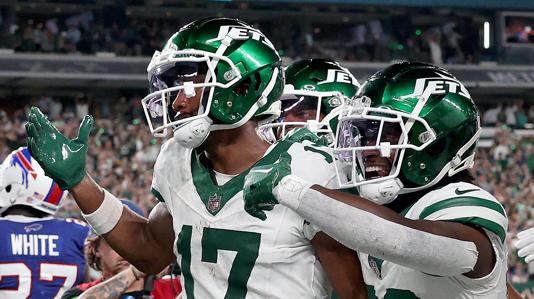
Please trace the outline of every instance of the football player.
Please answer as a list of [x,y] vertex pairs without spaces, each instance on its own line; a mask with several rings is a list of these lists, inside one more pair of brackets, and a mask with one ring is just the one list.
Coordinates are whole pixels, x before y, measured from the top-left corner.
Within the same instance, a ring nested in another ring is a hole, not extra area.
[[348,108],[340,115],[333,157],[342,165],[338,167],[339,183],[345,187],[357,187],[361,197],[324,188],[293,174],[287,165],[292,158],[284,155],[276,163],[252,169],[246,179],[245,192],[246,209],[258,217],[265,217],[264,212],[277,207],[277,202],[288,207],[340,242],[358,251],[370,298],[506,298],[507,250],[505,240],[508,222],[504,209],[492,195],[475,185],[468,169],[473,163],[476,142],[480,133],[478,110],[464,86],[445,69],[425,64],[405,62],[393,65],[376,73],[364,83]]
[[54,219],[53,216],[62,200],[66,197],[67,192],[59,189],[57,184],[50,178],[46,176],[42,169],[26,148],[20,148],[8,155],[0,167],[0,222],[2,243],[0,241],[0,298],[60,298],[65,290],[82,281],[86,262],[83,251],[85,239],[88,234],[89,228],[85,222],[75,219]]
[[[262,221],[247,214],[243,207],[243,189],[245,176],[253,165],[265,165],[275,162],[283,152],[293,157],[292,172],[327,187],[336,185],[336,175],[328,154],[308,141],[302,143],[286,141],[271,145],[256,134],[257,122],[281,95],[284,81],[280,57],[272,44],[261,32],[238,20],[222,18],[207,18],[190,23],[171,37],[162,50],[155,53],[148,67],[151,92],[142,102],[152,134],[165,137],[171,130],[174,136],[163,145],[154,168],[152,191],[160,202],[146,219],[124,209],[117,199],[94,183],[85,170],[88,135],[93,121],[89,116],[84,119],[77,139],[70,140],[61,135],[37,108],[32,108],[27,126],[30,150],[48,173],[58,181],[61,188],[70,190],[91,226],[122,256],[145,273],[156,273],[177,258],[182,270],[183,297],[189,298],[325,298],[330,292],[325,269],[339,296],[346,298],[366,297],[358,260],[351,251],[312,227],[292,210],[280,205],[268,220]],[[322,167],[322,172],[313,171],[314,167]]]
[[325,139],[325,143],[331,145],[334,140],[334,133],[332,129],[336,127],[337,121],[337,115],[335,110],[340,109],[342,104],[356,93],[359,87],[357,79],[345,68],[335,61],[328,59],[305,59],[293,63],[285,69],[286,81],[281,99],[281,116],[273,122],[259,127],[260,132],[271,142],[285,137],[293,128],[302,127]]

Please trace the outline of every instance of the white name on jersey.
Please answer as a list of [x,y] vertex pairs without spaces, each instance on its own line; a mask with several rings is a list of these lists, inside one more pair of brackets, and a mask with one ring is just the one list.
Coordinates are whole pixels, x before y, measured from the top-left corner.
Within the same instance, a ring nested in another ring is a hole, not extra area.
[[59,256],[59,253],[56,249],[57,245],[56,243],[60,236],[56,235],[27,234],[26,234],[11,234],[11,239],[12,255],[31,255],[38,256],[36,255],[46,256],[44,255],[53,256]]

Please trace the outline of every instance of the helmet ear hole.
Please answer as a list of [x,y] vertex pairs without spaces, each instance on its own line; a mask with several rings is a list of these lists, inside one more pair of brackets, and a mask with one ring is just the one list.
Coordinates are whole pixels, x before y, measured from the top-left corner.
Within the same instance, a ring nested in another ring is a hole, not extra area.
[[10,184],[5,187],[6,192],[10,193],[9,192],[11,191],[12,187],[12,185]]
[[234,87],[233,92],[238,96],[243,96],[247,94],[251,85],[251,80],[249,76],[248,78],[247,78]]

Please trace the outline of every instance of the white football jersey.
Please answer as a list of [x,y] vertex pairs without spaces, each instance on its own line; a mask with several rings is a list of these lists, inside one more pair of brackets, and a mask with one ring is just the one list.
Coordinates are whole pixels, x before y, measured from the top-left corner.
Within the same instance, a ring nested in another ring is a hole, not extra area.
[[[272,211],[266,211],[267,219],[263,221],[250,215],[244,210],[243,189],[244,178],[248,170],[236,176],[220,187],[213,183],[210,173],[200,161],[202,157],[196,150],[186,149],[172,139],[164,144],[155,165],[152,190],[158,199],[163,202],[172,216],[175,235],[174,251],[182,270],[181,280],[184,291],[183,298],[327,298],[332,290],[325,273],[316,256],[305,231],[305,220],[288,208],[277,204]],[[271,147],[256,165],[263,165],[275,162],[282,152],[288,152],[292,158],[291,163],[292,173],[310,182],[335,188],[336,181],[335,170],[327,148],[317,146],[308,141],[297,143],[281,141]]]
[[441,277],[429,275],[417,270],[372,257],[367,254],[359,253],[364,279],[368,287],[369,298],[378,298],[382,299],[391,298],[430,298],[434,299],[471,298],[497,299],[506,298],[507,294],[506,280],[507,264],[507,247],[505,241],[508,223],[504,208],[491,194],[472,184],[462,182],[454,183],[428,193],[401,214],[410,219],[421,219],[459,222],[468,225],[482,228],[492,243],[496,258],[496,263],[491,273],[482,278],[472,279],[462,275],[450,277]]

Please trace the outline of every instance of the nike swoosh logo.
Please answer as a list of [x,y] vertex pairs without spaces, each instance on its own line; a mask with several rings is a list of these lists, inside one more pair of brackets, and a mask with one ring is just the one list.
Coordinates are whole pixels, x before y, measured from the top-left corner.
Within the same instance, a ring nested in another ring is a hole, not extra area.
[[459,190],[459,188],[456,188],[455,192],[457,195],[461,195],[469,192],[479,191],[481,189],[473,189]]

